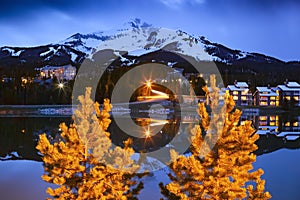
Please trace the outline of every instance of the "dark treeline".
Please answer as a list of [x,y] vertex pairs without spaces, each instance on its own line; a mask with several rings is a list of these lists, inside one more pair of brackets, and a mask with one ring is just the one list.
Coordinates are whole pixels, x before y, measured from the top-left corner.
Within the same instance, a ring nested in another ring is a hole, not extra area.
[[64,86],[60,89],[58,80],[55,78],[46,80],[46,79],[39,81],[41,82],[27,81],[25,83],[16,78],[15,79],[7,82],[0,82],[0,104],[9,105],[29,105],[52,104],[71,104],[72,90],[74,81],[63,81]]

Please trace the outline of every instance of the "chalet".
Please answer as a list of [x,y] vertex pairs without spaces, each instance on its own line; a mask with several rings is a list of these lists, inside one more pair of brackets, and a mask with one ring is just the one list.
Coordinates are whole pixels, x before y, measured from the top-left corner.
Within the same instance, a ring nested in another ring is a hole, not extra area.
[[286,105],[300,106],[300,84],[296,82],[289,82],[288,80],[283,84],[285,85],[278,85],[277,87],[279,91],[280,101],[281,105],[285,106]]
[[254,94],[254,105],[259,106],[279,106],[279,99],[280,101],[279,93],[277,88],[265,87],[256,87],[256,90]]
[[250,91],[249,90],[248,84],[245,82],[239,82],[235,81],[234,84],[235,85],[229,85],[227,86],[229,93],[229,94],[233,96],[233,100],[234,100],[237,106],[245,106],[252,105],[252,95]]
[[40,71],[40,74],[39,74],[41,78],[52,78],[56,77],[60,80],[72,80],[75,78],[76,74],[76,67],[75,67],[71,65],[67,65],[63,66],[47,66],[40,68],[36,69]]

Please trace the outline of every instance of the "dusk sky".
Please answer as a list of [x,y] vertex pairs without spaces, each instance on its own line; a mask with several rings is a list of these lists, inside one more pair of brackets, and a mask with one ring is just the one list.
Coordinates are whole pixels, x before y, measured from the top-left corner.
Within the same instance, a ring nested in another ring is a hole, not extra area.
[[235,49],[266,54],[286,61],[291,60],[300,60],[300,1],[294,0],[200,0],[102,0],[98,1],[94,0],[77,1],[69,0],[47,0],[43,1],[39,0],[5,0],[1,1],[0,12],[0,46],[34,46],[59,42],[76,33],[89,33],[121,27],[121,25],[135,18],[139,18],[148,23],[158,27],[162,27],[174,29],[180,29],[196,36],[204,36],[211,41],[220,43],[230,48]]

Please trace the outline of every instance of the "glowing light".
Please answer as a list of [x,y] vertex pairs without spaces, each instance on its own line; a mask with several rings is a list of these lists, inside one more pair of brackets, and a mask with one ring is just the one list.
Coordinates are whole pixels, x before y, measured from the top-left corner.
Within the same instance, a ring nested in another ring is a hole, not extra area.
[[59,83],[58,86],[58,87],[62,89],[64,86],[64,84],[63,83]]
[[168,98],[168,95],[166,93],[155,90],[151,89],[153,90],[150,91],[161,96],[164,96]]
[[149,79],[147,82],[146,80],[146,86],[149,88],[151,88],[152,83],[151,82]]
[[148,128],[146,131],[145,129],[145,135],[147,138],[151,136],[151,132]]

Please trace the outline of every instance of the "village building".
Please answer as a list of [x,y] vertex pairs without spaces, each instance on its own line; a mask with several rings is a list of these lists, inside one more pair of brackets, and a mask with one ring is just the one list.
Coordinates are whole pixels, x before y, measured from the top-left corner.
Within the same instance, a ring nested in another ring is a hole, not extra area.
[[281,105],[284,106],[300,106],[300,84],[296,82],[289,82],[287,79],[284,84],[285,85],[278,85],[277,88],[279,89],[280,101]]
[[229,94],[233,96],[233,100],[234,100],[237,106],[248,106],[252,105],[252,95],[250,91],[249,92],[249,87],[247,83],[245,82],[239,82],[235,81],[234,84],[235,85],[228,85],[227,87],[229,91]]
[[275,106],[279,106],[280,102],[280,100],[279,93],[277,88],[265,87],[256,87],[256,90],[254,94],[254,105],[257,106],[267,106],[271,107]]
[[59,80],[72,80],[75,78],[76,74],[76,67],[73,66],[69,64],[70,65],[58,66],[47,66],[40,68],[36,69],[40,71],[39,76],[41,77],[39,78],[44,78],[48,79],[49,78],[53,79],[55,77]]

